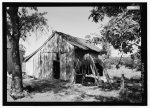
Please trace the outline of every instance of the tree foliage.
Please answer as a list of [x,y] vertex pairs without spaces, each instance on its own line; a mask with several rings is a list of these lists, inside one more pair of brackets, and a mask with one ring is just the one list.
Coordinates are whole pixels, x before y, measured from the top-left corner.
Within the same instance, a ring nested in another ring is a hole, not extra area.
[[98,22],[103,20],[105,15],[109,16],[107,17],[116,16],[120,13],[122,13],[125,8],[124,6],[95,6],[91,11],[91,13],[89,17],[89,19],[92,18],[94,22],[98,23]]
[[[19,21],[19,30],[21,34],[20,37],[20,39],[21,37],[24,41],[29,34],[30,36],[32,32],[34,32],[38,31],[43,32],[47,30],[48,30],[47,19],[43,16],[47,14],[47,12],[39,13],[37,7],[19,7],[18,11]],[[7,36],[11,36],[12,34],[12,25],[11,23],[9,14],[7,14]]]
[[128,53],[128,52],[132,53],[135,46],[137,46],[140,50],[141,33],[141,29],[140,25],[141,21],[141,17],[140,10],[127,10],[127,6],[102,6],[98,7],[94,7],[92,11],[91,9],[91,16],[90,14],[89,18],[92,18],[95,23],[99,22],[103,20],[105,15],[109,17],[111,17],[111,19],[107,25],[103,27],[101,33],[104,37],[115,49],[119,49],[120,52]]
[[102,36],[95,33],[91,33],[93,34],[87,35],[85,37],[88,43],[93,43],[95,45],[101,44],[103,52],[103,54],[107,55],[105,57],[105,58],[109,58],[109,57],[111,54],[110,45],[105,38],[105,37]]

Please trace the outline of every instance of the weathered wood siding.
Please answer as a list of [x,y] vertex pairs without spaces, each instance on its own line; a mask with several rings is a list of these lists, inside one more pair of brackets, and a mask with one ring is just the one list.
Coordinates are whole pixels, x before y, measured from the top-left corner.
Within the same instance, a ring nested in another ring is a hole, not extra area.
[[[73,46],[70,44],[64,39],[60,36],[56,34],[47,42],[48,43],[34,55],[32,57],[29,61],[26,62],[27,69],[28,68],[30,67],[31,71],[32,71],[33,68],[33,72],[26,72],[32,74],[32,76],[35,76],[36,78],[45,79],[53,79],[53,60],[57,60],[57,54],[59,54],[60,62],[60,79],[65,80],[69,80],[71,77],[74,64],[74,46]],[[33,64],[32,66],[30,63],[30,61]]]
[[32,58],[29,60],[28,61],[25,65],[26,66],[25,69],[26,67],[25,71],[27,75],[33,76],[34,71],[33,68],[33,58]]
[[60,68],[61,72],[61,79],[70,80],[72,80],[72,76],[74,71],[73,72],[74,68],[74,63],[75,57],[74,46],[69,43],[64,39],[61,37],[59,39],[60,41],[59,42],[60,46],[59,44],[60,48],[60,54],[61,52],[60,57],[60,66],[61,70]]
[[[33,65],[32,69],[33,67],[33,76],[40,79],[52,79],[52,74],[53,76],[52,70],[53,72],[52,68],[53,70],[53,60],[57,59],[56,58],[56,52],[58,52],[57,49],[57,36],[53,36],[49,42],[47,42],[47,44],[34,55],[33,55],[32,59],[33,59],[32,61]],[[28,65],[28,62],[27,63]]]
[[67,80],[66,75],[66,69],[67,71],[66,66],[67,66],[66,61],[67,61],[66,58],[66,53],[62,54],[60,56],[60,72],[61,70],[60,79],[62,79]]

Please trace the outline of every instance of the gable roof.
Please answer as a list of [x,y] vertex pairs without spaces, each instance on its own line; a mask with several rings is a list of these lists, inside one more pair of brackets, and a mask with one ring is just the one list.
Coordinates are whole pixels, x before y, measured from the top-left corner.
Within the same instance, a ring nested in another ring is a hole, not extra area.
[[56,31],[54,32],[53,32],[51,36],[44,42],[44,44],[31,54],[29,56],[25,57],[24,61],[26,62],[27,61],[41,49],[45,46],[50,39],[56,34],[61,35],[63,39],[64,39],[71,44],[81,49],[85,50],[89,50],[97,52],[101,52],[101,50],[97,47],[92,44],[85,42],[87,41],[81,38],[74,37],[67,34],[60,32]]

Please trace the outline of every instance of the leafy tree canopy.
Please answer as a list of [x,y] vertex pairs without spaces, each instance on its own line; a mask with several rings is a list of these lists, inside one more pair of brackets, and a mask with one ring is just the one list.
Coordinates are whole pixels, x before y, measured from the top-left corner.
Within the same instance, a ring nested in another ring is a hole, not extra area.
[[[141,17],[140,10],[128,10],[127,7],[129,6],[100,6],[98,7],[94,7],[92,11],[91,9],[91,16],[90,14],[89,18],[92,18],[95,23],[99,22],[103,20],[105,15],[109,17],[111,17],[111,19],[107,25],[103,27],[102,31],[101,29],[101,34],[103,35],[104,39],[106,39],[115,49],[119,49],[120,52],[128,53],[128,52],[132,53],[135,46],[137,46],[140,51],[141,33],[141,29],[140,25],[141,21]],[[136,6],[138,6],[137,3]]]
[[[37,7],[19,7],[18,11],[19,21],[19,30],[21,34],[20,37],[20,39],[21,37],[24,41],[28,35],[31,35],[31,32],[38,31],[43,32],[47,30],[48,30],[47,19],[45,19],[44,15],[48,14],[46,13],[48,12],[40,13],[39,14]],[[12,34],[12,25],[11,23],[9,14],[7,14],[7,36],[11,36]],[[9,10],[9,6],[7,9]]]

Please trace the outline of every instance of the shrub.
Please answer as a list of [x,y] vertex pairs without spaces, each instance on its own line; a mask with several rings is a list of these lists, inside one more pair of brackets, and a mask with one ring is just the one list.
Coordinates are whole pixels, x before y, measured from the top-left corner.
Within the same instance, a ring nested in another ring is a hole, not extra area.
[[[139,72],[141,69],[141,60],[140,59],[136,59],[133,63],[133,60],[129,57],[123,57],[120,63],[120,65],[124,65],[126,67],[134,69],[136,68]],[[105,63],[106,68],[111,69],[113,66],[114,64],[115,66],[119,63],[120,57],[112,57],[108,59],[105,59],[104,63]]]
[[136,67],[137,72],[138,71],[142,71],[142,65],[141,60],[137,60],[136,65],[135,64]]
[[126,64],[125,62],[125,67],[132,68],[134,68],[134,66],[132,62],[127,62]]

